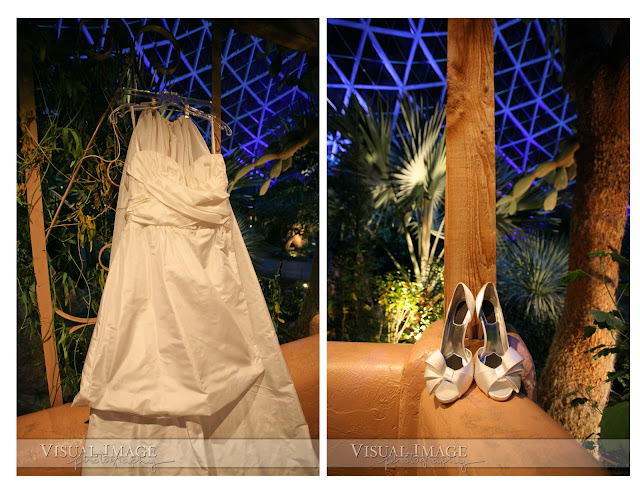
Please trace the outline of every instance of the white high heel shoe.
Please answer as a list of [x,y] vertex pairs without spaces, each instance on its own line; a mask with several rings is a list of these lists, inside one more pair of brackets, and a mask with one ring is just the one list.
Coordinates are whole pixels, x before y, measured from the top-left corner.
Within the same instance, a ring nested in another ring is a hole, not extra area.
[[474,378],[479,388],[492,399],[499,401],[506,401],[514,391],[518,393],[520,389],[524,370],[523,357],[513,348],[509,346],[506,327],[496,288],[494,284],[490,282],[485,284],[479,293],[476,300],[476,310],[478,318],[483,328],[484,338],[484,346],[477,351],[474,360]]
[[474,315],[475,298],[467,286],[463,283],[459,283],[454,291],[445,320],[440,350],[433,352],[426,360],[425,380],[429,394],[435,393],[436,398],[443,403],[450,403],[456,400],[466,392],[473,380],[473,359],[471,351],[465,347],[464,341],[467,328]]

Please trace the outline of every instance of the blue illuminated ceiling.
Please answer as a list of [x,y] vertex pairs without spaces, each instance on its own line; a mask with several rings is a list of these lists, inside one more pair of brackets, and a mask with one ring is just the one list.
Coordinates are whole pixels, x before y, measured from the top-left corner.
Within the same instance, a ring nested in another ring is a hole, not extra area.
[[[374,103],[379,94],[389,101],[394,101],[396,96],[408,91],[423,91],[428,93],[432,104],[445,102],[446,90],[447,40],[447,19],[328,19],[328,103],[334,107],[356,101],[364,106],[367,102]],[[545,36],[540,21],[525,22],[519,19],[494,20],[496,137],[496,152],[519,170],[525,170],[555,157],[560,142],[573,134],[571,123],[576,117],[575,111],[559,80],[561,66],[556,56],[545,49]],[[393,110],[394,122],[400,112],[397,104]],[[335,146],[330,142],[329,153],[335,152]]]
[[[289,114],[304,105],[309,96],[296,86],[291,87],[283,83],[283,77],[273,79],[269,74],[269,67],[277,52],[275,46],[260,38],[251,36],[221,25],[222,37],[222,119],[233,129],[233,135],[229,137],[222,135],[222,149],[225,154],[239,147],[250,157],[257,157],[269,144],[271,134],[281,128],[280,120],[287,120]],[[76,36],[80,32],[95,52],[107,51],[114,30],[135,42],[135,50],[145,71],[150,74],[154,71],[151,57],[156,56],[164,67],[176,67],[174,72],[164,77],[155,74],[156,90],[170,90],[185,96],[207,100],[211,98],[212,73],[212,50],[211,21],[204,19],[60,19],[42,26],[57,30],[57,36]],[[300,77],[307,68],[306,54],[284,49],[282,57],[282,71]],[[151,30],[137,36],[141,28],[150,25],[160,25],[174,37],[179,47],[179,53],[171,40]],[[210,124],[204,120],[194,119],[208,141],[210,140]],[[126,53],[129,48],[123,48],[121,52]]]

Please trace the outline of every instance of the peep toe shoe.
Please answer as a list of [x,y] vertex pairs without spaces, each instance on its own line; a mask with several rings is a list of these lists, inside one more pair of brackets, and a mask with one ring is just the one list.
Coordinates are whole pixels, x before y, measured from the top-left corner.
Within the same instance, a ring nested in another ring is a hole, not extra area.
[[492,399],[499,401],[506,401],[514,391],[518,394],[522,381],[522,375],[524,371],[523,358],[514,348],[509,346],[506,327],[496,288],[494,284],[490,282],[483,286],[476,299],[476,312],[483,329],[484,337],[484,346],[477,351],[474,360],[474,378],[479,388]]
[[473,380],[473,360],[471,351],[465,347],[465,336],[469,323],[473,320],[474,314],[475,298],[467,286],[463,283],[459,283],[455,289],[446,315],[440,349],[433,352],[426,360],[425,380],[429,394],[435,394],[436,399],[445,404],[455,401],[467,391]]

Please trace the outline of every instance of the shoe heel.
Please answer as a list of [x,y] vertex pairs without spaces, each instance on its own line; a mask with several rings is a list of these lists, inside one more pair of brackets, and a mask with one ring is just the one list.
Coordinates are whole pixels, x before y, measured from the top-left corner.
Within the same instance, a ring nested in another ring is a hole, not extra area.
[[454,291],[445,319],[440,349],[433,352],[426,361],[425,379],[429,394],[433,394],[442,403],[450,403],[456,400],[466,392],[473,379],[473,355],[465,346],[465,338],[468,327],[473,318],[475,300],[471,292],[465,284],[459,283]]
[[524,371],[523,358],[516,350],[509,346],[506,327],[496,288],[494,284],[490,282],[483,286],[476,300],[476,314],[483,328],[484,344],[476,353],[474,360],[474,377],[478,386],[483,392],[496,401],[506,401],[514,392],[518,393],[520,389],[522,376]]

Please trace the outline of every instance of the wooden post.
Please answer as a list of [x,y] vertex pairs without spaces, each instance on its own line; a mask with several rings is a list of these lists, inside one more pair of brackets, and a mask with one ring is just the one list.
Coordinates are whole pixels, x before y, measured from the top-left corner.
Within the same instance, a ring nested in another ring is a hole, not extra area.
[[[45,365],[49,392],[50,404],[55,406],[63,404],[60,382],[59,369],[53,327],[53,314],[46,247],[42,198],[41,193],[41,181],[40,166],[37,161],[27,172],[27,199],[29,206],[29,221],[33,260],[35,275],[37,300],[40,319]],[[18,67],[19,101],[21,122],[30,135],[23,149],[27,151],[34,149],[38,143],[33,77],[30,54],[22,49],[19,54]]]
[[[221,77],[222,73],[221,60],[221,46],[222,36],[220,26],[214,21],[212,21],[211,31],[212,37],[212,88],[211,95],[213,107],[213,112],[216,116],[219,122],[222,120],[221,109]],[[217,154],[221,153],[221,129],[219,125],[212,125],[212,152]]]
[[[446,118],[447,159],[445,205],[445,252],[444,256],[445,302],[447,308],[457,282],[465,282],[475,295],[486,282],[496,283],[495,120],[494,97],[494,80],[493,19],[449,19],[448,26],[447,99]],[[476,323],[471,331],[471,338],[482,338],[480,328]]]

